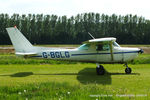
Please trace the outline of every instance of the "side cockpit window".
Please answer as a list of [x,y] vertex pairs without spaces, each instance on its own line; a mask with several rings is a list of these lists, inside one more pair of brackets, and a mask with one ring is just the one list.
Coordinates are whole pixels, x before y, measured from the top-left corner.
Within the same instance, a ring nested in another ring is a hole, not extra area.
[[96,46],[96,50],[99,51],[106,51],[110,50],[109,44],[99,44],[97,45]]
[[85,44],[81,45],[78,49],[81,50],[88,50],[90,46],[90,44]]
[[103,50],[103,45],[100,44],[96,46],[96,50],[99,51]]

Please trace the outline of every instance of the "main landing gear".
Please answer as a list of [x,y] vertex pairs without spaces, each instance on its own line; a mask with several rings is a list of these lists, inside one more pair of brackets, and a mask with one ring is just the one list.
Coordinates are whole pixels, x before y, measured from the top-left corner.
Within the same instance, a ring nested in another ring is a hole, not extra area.
[[131,74],[132,70],[130,67],[129,68],[126,62],[125,65],[126,66],[125,73],[127,74]]
[[103,66],[98,64],[97,62],[96,66],[97,65],[96,69],[97,75],[104,75],[105,74],[105,70]]
[[[98,64],[99,63],[96,63],[97,67],[96,66],[96,71],[97,75],[104,75],[105,74],[105,70],[103,66]],[[125,73],[127,74],[131,74],[132,70],[130,67],[129,68],[126,62],[124,66],[126,66]]]

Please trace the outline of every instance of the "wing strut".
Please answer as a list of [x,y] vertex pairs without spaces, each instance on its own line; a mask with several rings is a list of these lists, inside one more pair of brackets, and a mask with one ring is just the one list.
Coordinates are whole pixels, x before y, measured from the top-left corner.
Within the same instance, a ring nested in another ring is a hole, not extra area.
[[113,41],[110,41],[110,48],[111,58],[112,62],[114,60],[113,53],[113,49],[112,45]]

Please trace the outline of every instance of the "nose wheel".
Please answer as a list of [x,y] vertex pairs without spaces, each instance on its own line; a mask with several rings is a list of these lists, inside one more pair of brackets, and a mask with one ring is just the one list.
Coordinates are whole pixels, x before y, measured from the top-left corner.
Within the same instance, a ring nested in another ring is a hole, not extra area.
[[127,74],[131,74],[132,70],[130,67],[129,68],[126,62],[125,67],[126,65],[125,73]]
[[97,75],[104,75],[105,74],[105,70],[103,66],[98,64],[97,65],[96,69]]

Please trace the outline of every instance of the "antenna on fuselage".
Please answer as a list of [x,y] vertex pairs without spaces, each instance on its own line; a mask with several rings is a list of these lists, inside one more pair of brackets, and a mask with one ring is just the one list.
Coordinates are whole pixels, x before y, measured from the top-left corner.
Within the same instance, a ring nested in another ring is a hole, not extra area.
[[93,36],[88,32],[89,35],[94,39],[95,39],[94,36]]

